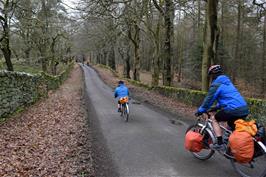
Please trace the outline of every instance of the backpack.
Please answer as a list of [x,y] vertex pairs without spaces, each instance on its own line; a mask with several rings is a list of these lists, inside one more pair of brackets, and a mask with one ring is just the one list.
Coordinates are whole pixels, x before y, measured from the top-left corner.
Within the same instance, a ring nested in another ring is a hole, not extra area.
[[191,130],[187,132],[185,138],[185,142],[184,144],[186,149],[192,152],[200,152],[203,148],[203,137],[200,133],[192,131],[193,130]]

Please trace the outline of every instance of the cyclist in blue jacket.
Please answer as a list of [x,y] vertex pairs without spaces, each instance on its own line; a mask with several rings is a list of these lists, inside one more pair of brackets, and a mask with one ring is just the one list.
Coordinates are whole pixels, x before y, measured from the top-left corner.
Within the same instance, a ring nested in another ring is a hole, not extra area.
[[223,143],[222,134],[222,130],[219,125],[219,122],[226,121],[229,127],[233,130],[235,129],[234,121],[240,118],[244,119],[249,113],[248,105],[245,100],[230,80],[226,75],[224,75],[222,67],[219,65],[214,65],[209,68],[208,73],[212,80],[208,93],[204,100],[202,104],[194,115],[198,116],[210,109],[214,102],[218,102],[217,103],[215,110],[218,110],[215,115],[211,116],[213,128],[217,138],[217,144],[212,144],[211,148],[222,151],[225,150],[225,146]]
[[120,99],[124,97],[128,97],[129,95],[129,91],[127,87],[125,86],[124,82],[120,80],[118,83],[118,85],[115,90],[114,95],[115,98],[118,98],[118,112],[120,112],[121,108]]

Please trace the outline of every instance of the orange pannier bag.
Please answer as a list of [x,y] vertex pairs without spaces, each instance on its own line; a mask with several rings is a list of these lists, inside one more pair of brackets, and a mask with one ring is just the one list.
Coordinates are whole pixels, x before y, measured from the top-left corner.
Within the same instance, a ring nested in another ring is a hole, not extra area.
[[185,142],[184,144],[186,149],[192,152],[200,152],[203,148],[203,143],[202,145],[203,140],[203,136],[200,133],[192,131],[193,130],[191,130],[187,132],[185,138]]
[[119,101],[122,105],[123,104],[128,102],[128,97],[123,97],[122,98],[121,97]]
[[254,120],[248,121],[246,121],[242,119],[239,119],[234,122],[235,126],[235,131],[242,132],[246,132],[250,134],[251,136],[255,136],[257,132],[257,127]]
[[235,131],[230,135],[229,140],[229,144],[231,151],[237,162],[242,163],[247,163],[251,161],[253,157],[254,153],[254,142],[252,137],[249,133],[244,131],[242,132]]

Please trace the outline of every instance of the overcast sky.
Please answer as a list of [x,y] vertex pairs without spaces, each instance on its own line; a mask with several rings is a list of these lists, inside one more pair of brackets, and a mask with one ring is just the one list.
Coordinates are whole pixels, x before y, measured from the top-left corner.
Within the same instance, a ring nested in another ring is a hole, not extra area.
[[79,1],[80,0],[62,0],[64,4],[67,4],[65,6],[67,10],[71,12],[72,10],[73,12],[73,7],[74,9],[76,5]]

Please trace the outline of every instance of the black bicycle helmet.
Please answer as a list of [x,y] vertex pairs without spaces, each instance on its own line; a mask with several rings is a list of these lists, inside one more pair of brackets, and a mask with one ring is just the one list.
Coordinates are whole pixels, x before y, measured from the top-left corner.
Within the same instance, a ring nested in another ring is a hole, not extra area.
[[118,83],[119,85],[124,84],[124,81],[120,80]]
[[221,65],[213,65],[209,68],[208,73],[208,75],[215,74],[222,74],[223,72],[223,67],[222,69]]

